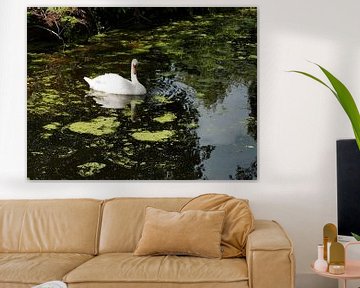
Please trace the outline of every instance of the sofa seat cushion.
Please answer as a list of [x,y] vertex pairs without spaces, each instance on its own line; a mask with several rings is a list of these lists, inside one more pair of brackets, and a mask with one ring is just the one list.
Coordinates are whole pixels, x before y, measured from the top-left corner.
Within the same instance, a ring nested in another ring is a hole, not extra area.
[[195,283],[231,283],[244,281],[247,286],[248,275],[247,266],[244,259],[209,259],[197,257],[183,256],[135,256],[130,253],[110,253],[98,256],[78,267],[64,277],[64,281],[71,284],[78,283],[98,283],[103,282],[114,283],[118,282],[129,283],[143,283],[145,288],[148,283]]
[[0,253],[0,285],[5,283],[32,284],[38,284],[53,280],[61,280],[63,276],[78,266],[92,258],[93,256],[85,254],[59,253]]

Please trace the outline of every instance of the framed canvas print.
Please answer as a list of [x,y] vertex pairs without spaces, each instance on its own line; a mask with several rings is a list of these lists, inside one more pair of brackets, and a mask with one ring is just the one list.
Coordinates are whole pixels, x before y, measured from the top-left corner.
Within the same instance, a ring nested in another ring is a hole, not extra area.
[[32,180],[106,180],[255,180],[257,176],[257,9],[253,7],[94,7],[27,7],[27,177]]

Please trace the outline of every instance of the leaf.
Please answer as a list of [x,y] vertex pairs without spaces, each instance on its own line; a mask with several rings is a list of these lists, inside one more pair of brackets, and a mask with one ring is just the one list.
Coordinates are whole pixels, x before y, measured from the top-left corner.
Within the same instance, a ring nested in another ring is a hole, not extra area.
[[358,109],[354,100],[351,94],[344,84],[340,81],[328,71],[324,68],[317,64],[316,64],[323,72],[329,80],[332,85],[337,93],[338,97],[337,97],[340,103],[347,114],[352,124],[355,136],[359,149],[360,151],[360,115]]
[[350,120],[354,133],[359,150],[360,150],[360,115],[358,109],[354,100],[351,94],[344,84],[328,71],[325,68],[315,63],[314,64],[318,66],[325,75],[330,82],[333,87],[332,88],[324,82],[318,78],[308,73],[300,71],[294,70],[288,72],[292,72],[304,75],[320,83],[329,89],[335,96],[343,108],[345,112]]
[[292,72],[304,75],[316,81],[317,81],[322,84],[329,89],[330,89],[333,94],[337,97],[338,97],[335,91],[325,83],[323,81],[316,77],[308,73],[300,71],[295,70],[291,70],[287,72]]
[[360,235],[356,234],[352,232],[351,231],[352,236],[358,241],[360,241]]

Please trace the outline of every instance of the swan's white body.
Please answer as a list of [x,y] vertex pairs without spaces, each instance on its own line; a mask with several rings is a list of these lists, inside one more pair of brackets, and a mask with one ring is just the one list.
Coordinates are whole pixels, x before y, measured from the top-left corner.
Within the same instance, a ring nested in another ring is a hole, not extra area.
[[146,90],[144,86],[138,81],[137,76],[136,70],[138,63],[137,59],[133,59],[131,65],[131,81],[124,78],[117,74],[109,73],[91,79],[87,77],[84,77],[84,80],[89,84],[90,88],[99,91],[107,93],[115,94],[136,95],[141,95],[146,94]]

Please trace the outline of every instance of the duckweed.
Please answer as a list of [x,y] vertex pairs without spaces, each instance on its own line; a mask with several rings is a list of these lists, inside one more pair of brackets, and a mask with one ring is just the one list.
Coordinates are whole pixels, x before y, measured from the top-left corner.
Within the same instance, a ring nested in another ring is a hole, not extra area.
[[108,157],[107,159],[115,164],[127,169],[130,169],[134,167],[138,162],[133,160],[126,156],[121,155],[114,152],[110,152],[109,154],[108,152]]
[[78,174],[83,177],[89,177],[100,172],[100,170],[107,166],[106,165],[106,164],[95,162],[90,162],[80,165],[78,165],[77,168],[79,168]]
[[50,130],[57,130],[60,126],[61,128],[61,124],[57,122],[53,122],[51,123],[50,123],[46,125],[45,125],[42,127],[46,130],[52,131]]
[[42,139],[46,139],[50,138],[53,134],[51,133],[42,133],[41,136]]
[[70,130],[77,133],[84,134],[91,134],[97,136],[114,133],[119,126],[120,124],[116,119],[115,117],[105,117],[101,116],[86,122],[76,122],[69,125],[69,130]]
[[31,113],[41,115],[45,114],[52,113],[57,116],[59,115],[66,116],[69,114],[58,109],[56,108],[59,106],[65,106],[65,103],[56,90],[52,89],[45,89],[45,92],[37,92],[33,93],[28,100],[28,112]]
[[139,141],[159,142],[163,142],[168,140],[170,138],[175,134],[175,132],[171,130],[161,130],[163,131],[158,131],[150,132],[152,131],[134,132],[132,135],[132,137]]
[[199,124],[193,121],[192,122],[186,125],[186,127],[190,129],[194,129],[199,127]]
[[[125,146],[127,147],[123,147],[125,148],[123,149],[125,153],[129,156],[133,156],[135,151],[134,152],[134,147],[130,146]],[[127,143],[124,145],[129,144],[131,143]]]
[[168,99],[168,98],[162,95],[156,95],[152,97],[154,98],[153,99],[157,102],[163,104],[168,104],[173,103],[173,101]]
[[163,115],[155,118],[153,120],[160,123],[164,123],[171,122],[175,120],[177,118],[175,114],[171,112],[168,112]]

